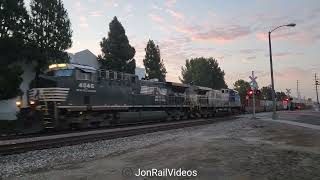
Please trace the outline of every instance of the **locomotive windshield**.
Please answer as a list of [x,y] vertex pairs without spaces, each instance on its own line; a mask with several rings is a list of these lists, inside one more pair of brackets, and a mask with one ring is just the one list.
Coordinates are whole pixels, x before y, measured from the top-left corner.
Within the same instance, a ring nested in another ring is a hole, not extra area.
[[68,77],[72,76],[73,70],[71,69],[61,69],[57,70],[53,70],[48,72],[47,73],[48,76],[61,77]]

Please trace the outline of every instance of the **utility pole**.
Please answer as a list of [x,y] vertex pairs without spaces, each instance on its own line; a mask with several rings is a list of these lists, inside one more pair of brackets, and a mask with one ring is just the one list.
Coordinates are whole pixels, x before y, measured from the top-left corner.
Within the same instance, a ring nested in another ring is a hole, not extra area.
[[317,102],[318,106],[319,104],[319,99],[318,94],[318,90],[317,86],[320,85],[318,79],[317,80],[317,75],[315,72],[315,82],[316,90]]

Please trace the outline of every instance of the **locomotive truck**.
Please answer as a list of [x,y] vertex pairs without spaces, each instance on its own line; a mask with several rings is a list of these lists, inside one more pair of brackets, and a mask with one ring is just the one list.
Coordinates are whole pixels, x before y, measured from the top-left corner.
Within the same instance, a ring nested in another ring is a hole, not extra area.
[[159,82],[155,80],[139,80],[137,75],[101,69],[96,69],[90,66],[78,64],[52,64],[46,72],[38,77],[30,86],[28,93],[28,104],[23,108],[20,101],[16,103],[21,107],[17,118],[23,123],[23,129],[33,129],[37,131],[41,131],[47,129],[57,129],[80,128],[106,126],[125,123],[133,123],[147,121],[164,121],[195,118],[204,118],[213,116],[219,111],[226,111],[232,113],[240,112],[240,97],[237,91],[230,89],[225,89],[215,90],[210,88],[186,84],[171,82]]

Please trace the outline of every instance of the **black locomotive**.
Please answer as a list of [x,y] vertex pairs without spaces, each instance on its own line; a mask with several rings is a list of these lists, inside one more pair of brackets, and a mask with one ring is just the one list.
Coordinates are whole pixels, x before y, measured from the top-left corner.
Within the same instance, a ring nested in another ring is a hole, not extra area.
[[214,90],[210,88],[202,87],[171,82],[158,82],[154,80],[139,80],[136,75],[108,70],[98,70],[92,67],[78,64],[54,64],[49,66],[49,70],[35,81],[28,92],[28,107],[21,108],[18,117],[23,123],[25,128],[33,128],[38,130],[49,129],[64,129],[72,127],[79,128],[105,126],[122,123],[132,123],[140,121],[176,120],[183,119],[214,116],[217,111],[240,112],[240,100],[238,92],[230,89]]

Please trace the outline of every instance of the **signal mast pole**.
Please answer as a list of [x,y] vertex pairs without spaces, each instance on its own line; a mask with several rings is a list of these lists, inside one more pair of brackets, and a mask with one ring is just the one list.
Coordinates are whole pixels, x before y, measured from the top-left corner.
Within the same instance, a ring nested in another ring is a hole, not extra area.
[[300,103],[300,98],[299,85],[299,81],[297,79],[297,95],[298,101],[297,99],[298,103]]
[[318,80],[317,79],[317,75],[315,72],[315,82],[316,90],[317,102],[318,106],[319,104],[319,99],[318,94],[318,90],[317,86],[320,85]]

